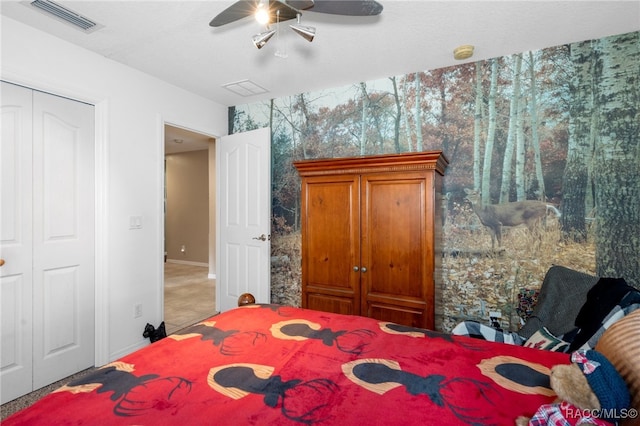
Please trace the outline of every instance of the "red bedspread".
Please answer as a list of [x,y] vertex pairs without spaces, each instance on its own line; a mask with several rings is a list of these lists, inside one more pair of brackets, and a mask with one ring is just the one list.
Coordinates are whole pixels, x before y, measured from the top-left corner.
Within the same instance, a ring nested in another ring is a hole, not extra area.
[[568,355],[453,336],[381,322],[373,319],[271,305],[255,305],[226,312],[153,344],[99,369],[45,397],[29,408],[5,420],[2,425],[242,425],[246,424],[433,425],[477,424],[482,425],[511,425],[519,414],[532,415],[541,404],[553,401],[554,396],[548,387],[548,368],[555,364],[569,362]]

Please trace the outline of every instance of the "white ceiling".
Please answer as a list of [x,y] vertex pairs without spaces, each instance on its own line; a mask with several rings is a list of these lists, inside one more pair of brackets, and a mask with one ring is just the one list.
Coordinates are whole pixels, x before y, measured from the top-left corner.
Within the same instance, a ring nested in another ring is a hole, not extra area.
[[[453,59],[452,49],[463,44],[475,44],[475,54],[468,62],[632,31],[640,30],[640,1],[451,1],[415,1],[379,0],[384,9],[381,15],[373,17],[351,17],[303,12],[302,24],[317,27],[316,39],[310,43],[291,31],[286,23],[281,24],[280,40],[275,37],[260,51],[252,45],[251,36],[265,29],[250,17],[219,28],[209,27],[209,21],[234,1],[55,1],[103,25],[101,29],[88,34],[52,19],[32,8],[27,1],[1,0],[1,13],[17,20],[227,106],[243,104],[305,92],[453,65],[460,62]],[[223,84],[249,79],[269,91],[261,95],[242,97],[222,88]],[[286,49],[289,58],[283,59],[273,55],[277,48]]]
[[[37,11],[27,1],[1,0],[0,13],[9,17],[227,106],[238,105],[425,70],[435,69],[461,63],[453,58],[453,48],[465,44],[475,45],[475,54],[467,62],[640,30],[640,1],[537,1],[531,0],[473,1],[422,1],[378,0],[384,7],[382,14],[374,17],[352,17],[303,12],[302,24],[317,27],[316,38],[311,44],[287,28],[290,22],[280,24],[282,30],[260,51],[253,46],[250,36],[265,30],[250,17],[219,28],[209,27],[209,20],[234,2],[217,0],[203,1],[80,1],[54,0],[60,4],[104,26],[88,34]],[[206,147],[208,138],[168,126],[166,130],[167,152]],[[264,94],[245,97],[230,92],[222,85],[247,79],[267,90]],[[273,55],[278,50],[285,51],[289,56],[285,59]],[[183,144],[172,143],[175,138],[184,140]]]

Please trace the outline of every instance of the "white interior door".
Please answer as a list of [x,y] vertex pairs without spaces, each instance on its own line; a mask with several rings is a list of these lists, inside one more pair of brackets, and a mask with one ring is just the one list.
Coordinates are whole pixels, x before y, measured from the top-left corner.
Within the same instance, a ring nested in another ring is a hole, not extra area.
[[34,390],[45,385],[93,365],[94,361],[95,304],[94,253],[95,196],[94,163],[94,106],[39,92],[34,92],[33,158],[34,188],[34,247],[33,256],[34,286]]
[[[5,261],[2,271],[2,398],[3,402],[89,367],[94,363],[95,304],[94,253],[95,202],[94,175],[94,108],[90,105],[12,85],[2,83],[3,122],[2,157],[2,257]],[[21,380],[20,391],[15,390],[10,383]],[[5,138],[5,122],[11,125]],[[11,97],[10,93],[20,93],[20,99]],[[20,270],[14,270],[8,265],[20,265]],[[5,221],[10,229],[5,232]]]
[[252,131],[226,136],[216,141],[217,199],[217,225],[218,233],[217,256],[216,309],[222,312],[237,306],[238,297],[245,292],[253,294],[257,303],[270,303],[270,219],[271,211],[270,128],[265,128]]
[[32,302],[33,280],[31,255],[32,251],[32,108],[32,91],[18,86],[2,83],[1,89],[2,99],[2,128],[0,150],[0,257],[6,262],[0,268],[1,347],[0,362],[1,402],[5,403],[32,390]]

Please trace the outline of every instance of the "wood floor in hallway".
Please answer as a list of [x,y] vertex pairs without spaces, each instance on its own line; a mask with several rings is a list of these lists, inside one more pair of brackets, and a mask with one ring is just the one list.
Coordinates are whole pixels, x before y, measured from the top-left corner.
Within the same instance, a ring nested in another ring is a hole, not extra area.
[[215,314],[215,279],[208,279],[208,267],[174,263],[169,261],[164,263],[164,318],[167,335],[185,327],[198,322]]

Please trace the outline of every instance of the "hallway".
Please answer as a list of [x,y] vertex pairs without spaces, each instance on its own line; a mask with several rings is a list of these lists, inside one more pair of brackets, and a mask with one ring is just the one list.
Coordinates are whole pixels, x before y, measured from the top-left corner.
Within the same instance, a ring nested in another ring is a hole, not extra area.
[[212,316],[215,312],[215,279],[207,279],[209,268],[205,267],[166,262],[164,266],[164,318],[167,335],[190,325]]

